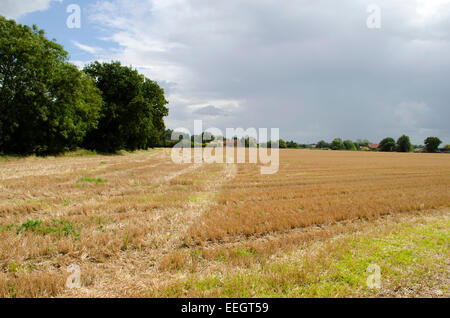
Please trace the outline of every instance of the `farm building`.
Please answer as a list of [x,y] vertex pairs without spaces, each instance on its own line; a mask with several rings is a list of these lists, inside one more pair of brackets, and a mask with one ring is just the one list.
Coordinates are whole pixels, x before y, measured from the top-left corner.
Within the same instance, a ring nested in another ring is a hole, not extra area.
[[213,141],[208,143],[208,145],[212,146],[216,146],[221,147],[221,146],[226,147],[242,147],[245,145],[239,140],[224,140],[226,141],[220,140],[215,140]]
[[232,140],[227,140],[224,142],[224,146],[227,147],[242,147],[245,145],[239,140],[236,139]]

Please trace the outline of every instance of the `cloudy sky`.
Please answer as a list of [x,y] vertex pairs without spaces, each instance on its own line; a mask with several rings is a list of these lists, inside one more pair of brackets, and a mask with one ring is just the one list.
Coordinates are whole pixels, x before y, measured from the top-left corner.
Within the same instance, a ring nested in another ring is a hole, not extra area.
[[[205,127],[280,128],[281,137],[307,143],[339,137],[346,139],[366,138],[376,143],[385,136],[399,137],[403,133],[410,135],[413,142],[419,144],[428,136],[438,136],[446,143],[450,143],[450,0],[215,0],[100,0],[96,1],[56,0],[0,0],[0,14],[29,25],[36,24],[65,47],[70,54],[72,62],[80,66],[94,60],[118,60],[127,65],[132,65],[165,88],[170,105],[170,115],[166,121],[168,128],[186,127],[192,129],[194,119],[203,119]],[[77,3],[81,9],[81,29],[67,28],[67,6]],[[374,3],[380,8],[381,28],[367,28],[367,20],[372,13],[367,8]]]

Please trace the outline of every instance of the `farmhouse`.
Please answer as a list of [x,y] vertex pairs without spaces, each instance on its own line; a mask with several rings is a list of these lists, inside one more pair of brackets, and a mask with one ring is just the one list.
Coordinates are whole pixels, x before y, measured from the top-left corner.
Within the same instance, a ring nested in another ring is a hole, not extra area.
[[379,144],[370,144],[367,146],[369,150],[377,150],[379,148]]
[[244,147],[244,144],[239,140],[215,140],[208,143],[209,146],[222,147]]
[[206,143],[210,146],[223,147],[224,145],[224,141],[219,139]]
[[233,140],[227,140],[224,142],[224,146],[227,147],[242,147],[244,146],[240,140],[235,139]]

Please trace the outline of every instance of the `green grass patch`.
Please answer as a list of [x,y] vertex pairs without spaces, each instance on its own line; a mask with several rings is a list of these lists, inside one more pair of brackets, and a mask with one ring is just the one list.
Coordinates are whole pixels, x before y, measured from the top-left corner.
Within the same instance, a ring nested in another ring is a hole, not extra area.
[[98,178],[93,178],[85,176],[83,176],[80,181],[82,182],[91,183],[96,183],[96,185],[103,183],[106,183],[107,181],[106,179]]
[[99,154],[95,151],[84,149],[78,149],[78,150],[67,152],[62,155],[62,156],[70,158],[76,157],[93,156]]
[[44,235],[55,233],[62,236],[72,236],[77,239],[80,234],[73,224],[74,223],[64,220],[53,220],[49,223],[45,223],[40,220],[26,220],[28,221],[16,226],[10,224],[8,230],[16,229],[16,233],[18,234],[22,232],[32,232]]
[[9,264],[8,265],[8,273],[27,272],[32,272],[35,268],[35,266],[31,264],[21,264],[11,263]]
[[205,193],[200,193],[202,194],[197,194],[193,195],[188,198],[188,201],[194,203],[199,203],[209,201],[213,199],[214,197],[214,195],[213,194]]
[[[304,258],[292,256],[296,254],[287,254],[285,259],[264,264],[254,264],[248,268],[237,268],[222,275],[211,275],[200,277],[195,273],[190,275],[183,281],[175,281],[152,293],[151,297],[269,297],[358,297],[377,296],[382,291],[384,295],[397,296],[396,292],[404,288],[420,291],[424,288],[441,288],[442,292],[447,292],[448,286],[431,286],[435,281],[434,277],[445,274],[448,258],[448,242],[450,242],[450,222],[445,218],[441,220],[419,225],[406,225],[394,227],[394,232],[373,231],[377,234],[351,235],[345,238],[325,243],[318,249],[308,250]],[[373,264],[381,268],[381,290],[367,287],[367,281],[370,275],[367,268]],[[253,251],[242,248],[230,251],[237,256],[251,256]]]

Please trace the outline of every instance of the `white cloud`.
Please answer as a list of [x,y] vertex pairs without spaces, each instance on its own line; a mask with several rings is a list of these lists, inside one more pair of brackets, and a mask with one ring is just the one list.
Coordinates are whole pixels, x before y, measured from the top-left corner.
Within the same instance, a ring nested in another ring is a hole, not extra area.
[[49,8],[51,2],[61,2],[64,0],[0,0],[0,15],[7,17],[5,18],[10,18],[15,19],[26,14],[37,11],[43,11]]
[[428,22],[432,20],[436,21],[448,17],[448,12],[450,8],[450,0],[417,0],[417,4],[416,11],[419,16],[422,23]]
[[80,49],[91,54],[97,54],[103,49],[96,47],[94,47],[82,44],[77,41],[72,41],[73,44]]

